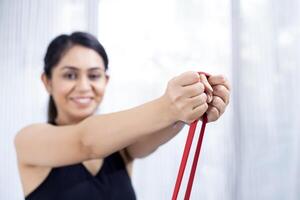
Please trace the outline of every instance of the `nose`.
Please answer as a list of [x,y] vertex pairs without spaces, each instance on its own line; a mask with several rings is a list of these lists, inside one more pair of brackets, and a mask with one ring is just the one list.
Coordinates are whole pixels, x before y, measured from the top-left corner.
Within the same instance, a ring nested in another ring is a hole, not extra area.
[[78,79],[76,87],[78,91],[83,91],[81,92],[87,91],[91,89],[91,85],[89,79],[87,77],[83,76],[79,79]]

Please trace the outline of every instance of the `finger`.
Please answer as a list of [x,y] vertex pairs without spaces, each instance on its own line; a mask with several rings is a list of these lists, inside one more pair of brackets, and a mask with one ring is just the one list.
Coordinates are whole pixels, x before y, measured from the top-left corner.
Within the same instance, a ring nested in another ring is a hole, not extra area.
[[226,105],[224,101],[219,97],[218,96],[214,96],[212,101],[209,105],[209,106],[213,106],[218,110],[220,117],[225,111]]
[[193,110],[197,107],[207,102],[207,95],[204,93],[202,93],[202,94],[189,99],[190,103],[193,107]]
[[193,109],[193,110],[190,116],[190,120],[193,121],[198,119],[202,117],[205,112],[206,112],[208,108],[208,104],[206,103],[205,103],[201,105]]
[[200,79],[202,83],[203,83],[205,87],[205,91],[207,91],[211,93],[213,92],[213,89],[208,81],[206,76],[204,74],[200,74]]
[[207,114],[207,116],[208,122],[212,122],[217,120],[218,119],[220,115],[218,109],[213,106],[209,106],[206,112]]
[[213,94],[212,96],[213,89],[209,83],[206,76],[204,74],[200,74],[200,79],[202,83],[203,83],[205,88],[205,92],[206,92],[208,96],[207,103],[209,103],[213,100],[212,99]]
[[222,75],[214,75],[216,76],[211,76],[208,78],[208,82],[209,82],[211,86],[219,85],[219,84],[223,85],[230,91],[231,89],[228,79],[226,78]]
[[213,96],[213,94],[212,93],[208,93],[207,96],[207,103],[211,103]]
[[189,97],[194,97],[199,95],[203,93],[204,93],[204,84],[200,82],[197,82],[197,83],[183,87],[183,90],[186,95],[184,96],[191,98]]
[[220,97],[225,103],[227,106],[229,103],[230,93],[228,89],[225,86],[221,85],[215,85],[217,86],[213,86],[214,92],[213,90],[213,95],[216,96]]
[[175,78],[176,81],[179,85],[184,86],[191,85],[196,83],[200,81],[200,77],[198,73],[197,72],[189,71],[184,73],[183,73]]

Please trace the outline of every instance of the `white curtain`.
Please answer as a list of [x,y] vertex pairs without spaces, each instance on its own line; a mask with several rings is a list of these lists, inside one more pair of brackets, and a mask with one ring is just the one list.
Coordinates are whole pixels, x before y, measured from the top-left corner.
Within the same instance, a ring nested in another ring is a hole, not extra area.
[[42,122],[46,122],[46,114],[48,97],[41,83],[40,77],[43,67],[43,59],[48,43],[57,35],[63,33],[68,33],[75,30],[85,30],[97,35],[98,12],[98,0],[81,1],[79,0],[50,0],[46,1],[32,0],[21,1],[17,0],[0,0],[0,39],[1,43],[0,54],[0,82],[1,88],[0,92],[1,100],[0,107],[1,111],[0,116],[1,131],[0,136],[0,157],[1,161],[0,176],[0,199],[7,200],[22,199],[22,192],[16,163],[16,159],[13,142],[14,135],[23,127],[31,123]]
[[300,109],[299,81],[300,75],[299,60],[300,46],[300,2],[296,0],[282,1],[241,0],[240,2],[234,0],[233,9],[233,63],[233,80],[235,92],[234,117],[235,146],[236,150],[235,189],[237,199],[300,199],[299,185],[300,171],[299,155],[300,149],[299,145],[300,123],[299,113]]
[[[13,141],[14,136],[18,130],[28,124],[46,121],[47,96],[39,78],[42,68],[42,61],[47,45],[56,35],[77,30],[88,31],[96,35],[106,48],[110,59],[110,71],[111,79],[100,113],[110,112],[134,106],[162,95],[169,79],[175,75],[187,70],[206,71],[215,74],[224,74],[230,79],[232,87],[231,102],[225,114],[217,122],[208,124],[192,192],[191,199],[219,200],[282,199],[296,200],[300,198],[300,169],[299,148],[300,136],[300,96],[297,89],[300,71],[299,67],[300,37],[300,2],[296,0],[281,1],[259,0],[192,0],[186,1],[172,0],[160,1],[126,0],[87,0],[44,1],[32,0],[25,1],[9,0],[0,0],[0,57],[1,111],[0,156],[2,163],[0,170],[0,199],[22,199],[22,193],[17,170]],[[170,199],[173,189],[188,129],[186,126],[181,133],[150,156],[134,163],[133,182],[138,198],[142,200],[163,199]],[[186,175],[181,186],[184,190],[187,180]],[[179,199],[183,199],[183,190],[179,195]],[[187,173],[191,166],[188,162]]]

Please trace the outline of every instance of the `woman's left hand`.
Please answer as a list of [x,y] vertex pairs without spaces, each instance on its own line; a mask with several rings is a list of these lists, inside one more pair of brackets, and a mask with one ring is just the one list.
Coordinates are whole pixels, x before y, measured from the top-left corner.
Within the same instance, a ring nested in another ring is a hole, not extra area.
[[209,84],[210,84],[213,89],[212,97],[212,101],[208,104],[207,114],[208,122],[212,122],[217,120],[225,111],[226,108],[229,103],[230,95],[230,87],[229,82],[225,77],[221,75],[217,75],[215,76],[211,75],[208,79]]

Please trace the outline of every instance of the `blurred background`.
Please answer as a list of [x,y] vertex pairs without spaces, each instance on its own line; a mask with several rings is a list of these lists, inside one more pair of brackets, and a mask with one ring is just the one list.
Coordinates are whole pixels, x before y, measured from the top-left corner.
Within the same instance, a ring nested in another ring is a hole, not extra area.
[[[97,36],[106,49],[110,60],[110,74],[111,78],[104,101],[98,113],[107,113],[132,107],[153,99],[163,94],[169,79],[187,70],[204,71],[214,74],[222,74],[229,78],[232,86],[231,102],[224,115],[217,122],[208,124],[192,192],[191,199],[221,200],[296,200],[300,199],[300,96],[299,92],[300,64],[300,0],[163,0],[85,0],[0,0],[0,129],[0,199],[18,200],[23,198],[16,162],[16,157],[13,142],[15,134],[23,127],[31,123],[45,122],[48,96],[40,80],[43,64],[42,60],[49,42],[59,34],[77,31],[87,31]],[[149,157],[134,162],[133,183],[139,200],[171,199],[173,189],[188,129],[187,125],[175,138],[160,148]],[[182,190],[188,180],[185,175]],[[183,191],[178,198],[183,199]]]

